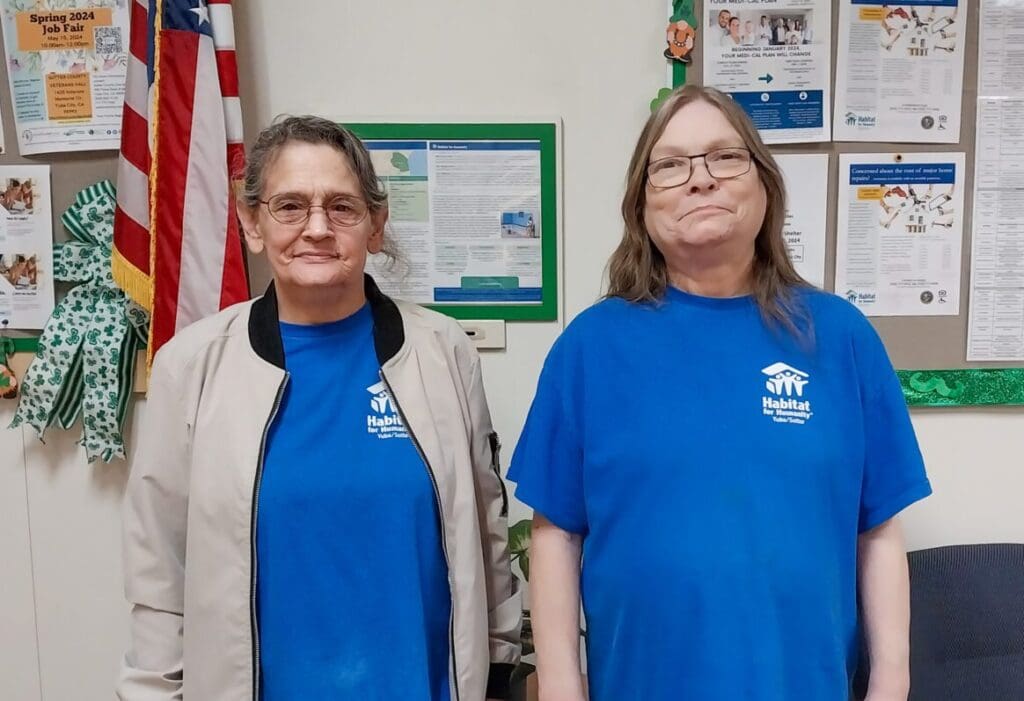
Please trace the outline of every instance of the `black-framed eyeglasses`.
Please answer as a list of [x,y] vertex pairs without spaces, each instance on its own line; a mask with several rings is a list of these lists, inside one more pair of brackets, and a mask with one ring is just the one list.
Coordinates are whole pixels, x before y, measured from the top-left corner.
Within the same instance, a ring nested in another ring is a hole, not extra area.
[[650,162],[647,167],[647,178],[651,186],[657,189],[668,189],[686,184],[692,176],[696,159],[703,159],[709,174],[717,180],[734,178],[745,174],[751,170],[752,156],[750,150],[744,147],[718,148],[705,153],[686,156],[670,156]]
[[292,194],[279,194],[271,197],[267,200],[258,200],[266,205],[272,218],[283,225],[296,226],[305,224],[309,219],[314,208],[321,208],[332,225],[340,227],[354,226],[362,222],[368,214],[368,206],[362,199],[344,196],[336,196],[321,204],[315,204],[303,197]]

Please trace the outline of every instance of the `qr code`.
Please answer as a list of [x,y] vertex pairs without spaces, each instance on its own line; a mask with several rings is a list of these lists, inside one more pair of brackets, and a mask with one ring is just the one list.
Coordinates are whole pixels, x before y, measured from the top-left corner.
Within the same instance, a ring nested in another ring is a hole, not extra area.
[[99,26],[94,28],[95,51],[97,55],[104,56],[112,56],[123,53],[122,31],[120,27],[106,26]]

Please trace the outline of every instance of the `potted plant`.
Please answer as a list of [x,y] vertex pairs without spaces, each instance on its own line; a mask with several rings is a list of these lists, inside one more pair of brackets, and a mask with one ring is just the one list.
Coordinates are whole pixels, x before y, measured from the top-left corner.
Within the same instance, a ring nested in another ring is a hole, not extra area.
[[[510,701],[528,701],[527,693],[528,679],[535,671],[535,665],[524,660],[534,652],[532,633],[532,628],[529,609],[524,607],[522,625],[522,660],[513,671],[511,679],[511,692]],[[512,563],[518,565],[524,581],[529,583],[529,551],[531,536],[531,521],[527,519],[522,519],[509,528],[508,544]]]

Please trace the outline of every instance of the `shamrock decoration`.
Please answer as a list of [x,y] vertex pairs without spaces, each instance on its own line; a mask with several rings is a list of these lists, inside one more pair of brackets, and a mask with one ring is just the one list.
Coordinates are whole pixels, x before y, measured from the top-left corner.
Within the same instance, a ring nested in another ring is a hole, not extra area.
[[668,88],[661,88],[656,97],[650,102],[650,112],[655,112],[658,108],[668,97],[672,93],[672,89]]
[[73,239],[54,248],[54,279],[78,284],[56,305],[39,340],[38,350],[24,379],[21,399],[10,427],[28,424],[42,437],[47,427],[55,425],[68,430],[81,413],[83,430],[82,439],[89,462],[99,458],[106,461],[125,456],[121,431],[132,391],[137,351],[146,343],[148,318],[145,311],[127,298],[113,281],[111,270],[114,213],[116,201],[114,186],[107,180],[80,191],[74,203],[62,216],[62,222]]
[[18,386],[18,382],[12,370],[8,365],[8,359],[15,349],[13,340],[5,336],[0,337],[0,399],[12,399],[17,396]]

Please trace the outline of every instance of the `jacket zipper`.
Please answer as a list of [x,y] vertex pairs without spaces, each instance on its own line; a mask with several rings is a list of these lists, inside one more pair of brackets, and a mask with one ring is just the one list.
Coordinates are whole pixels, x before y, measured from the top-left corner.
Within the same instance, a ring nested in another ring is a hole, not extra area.
[[455,604],[451,581],[452,577],[445,528],[445,522],[442,504],[436,476],[419,441],[414,434],[394,392],[390,383],[381,368],[379,374],[402,421],[403,425],[426,468],[433,487],[438,514],[442,548],[446,564],[448,575],[450,599],[449,645],[452,667],[452,684],[454,688],[455,701],[460,701],[460,696],[454,638],[454,614]]
[[257,556],[256,529],[258,513],[258,501],[259,491],[264,465],[266,444],[269,432],[278,412],[285,388],[288,382],[289,376],[286,371],[284,378],[279,386],[271,412],[264,429],[260,444],[257,468],[254,480],[251,510],[250,541],[251,570],[250,593],[250,615],[252,646],[253,680],[253,701],[259,701],[259,661],[260,657],[259,648],[259,635],[257,619],[256,583],[257,579]]
[[492,430],[488,436],[488,441],[491,452],[491,468],[498,480],[501,490],[502,504],[501,517],[507,517],[509,507],[507,490],[500,472],[500,452],[501,446],[500,439],[496,431]]

